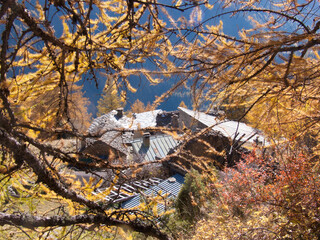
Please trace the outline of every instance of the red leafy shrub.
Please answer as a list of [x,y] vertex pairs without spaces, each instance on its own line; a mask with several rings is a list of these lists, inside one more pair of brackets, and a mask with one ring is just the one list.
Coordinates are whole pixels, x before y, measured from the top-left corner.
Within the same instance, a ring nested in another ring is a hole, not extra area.
[[285,220],[282,225],[278,228],[278,236],[283,237],[291,234],[302,239],[309,239],[316,238],[320,233],[320,181],[316,163],[310,159],[312,158],[302,153],[294,153],[283,155],[278,154],[279,158],[262,158],[253,151],[250,155],[246,156],[244,160],[237,163],[235,168],[226,168],[224,176],[215,186],[218,194],[219,204],[228,210],[231,215],[243,219],[249,218],[251,212],[261,209],[268,209],[267,214],[275,212],[277,216],[281,215]]

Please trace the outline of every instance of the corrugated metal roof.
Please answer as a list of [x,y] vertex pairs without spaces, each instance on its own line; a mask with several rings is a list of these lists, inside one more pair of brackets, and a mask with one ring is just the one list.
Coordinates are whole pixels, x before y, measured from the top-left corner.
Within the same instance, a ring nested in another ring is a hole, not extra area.
[[[147,190],[152,186],[155,186],[163,181],[163,180],[156,177],[153,177],[146,180],[139,180],[129,183],[125,183],[121,185],[115,185],[110,192],[110,194],[104,197],[105,200],[113,203],[117,203],[125,201],[134,197],[138,195],[138,192],[142,190],[140,189]],[[104,192],[107,188],[97,188],[93,193],[93,194],[97,195],[96,194]]]
[[[181,189],[184,182],[184,176],[183,176],[179,174],[176,174],[171,177],[165,180],[159,184],[150,188],[149,189],[145,191],[143,195],[150,196],[148,197],[157,196],[161,190],[161,195],[167,195],[166,200],[177,197]],[[140,204],[143,200],[143,196],[140,194],[131,199],[126,201],[121,204],[122,208],[126,208],[128,209],[136,207],[140,205]],[[167,210],[167,206],[164,204],[158,204],[158,212],[162,212],[166,210]],[[165,203],[168,201],[164,201]]]
[[131,142],[134,153],[139,155],[140,156],[145,160],[143,161],[148,161],[148,162],[156,160],[156,157],[160,159],[166,157],[169,151],[174,148],[178,145],[178,141],[173,138],[172,136],[166,135],[155,135],[150,137],[150,145],[148,146],[144,145],[143,142],[143,138],[136,139]]

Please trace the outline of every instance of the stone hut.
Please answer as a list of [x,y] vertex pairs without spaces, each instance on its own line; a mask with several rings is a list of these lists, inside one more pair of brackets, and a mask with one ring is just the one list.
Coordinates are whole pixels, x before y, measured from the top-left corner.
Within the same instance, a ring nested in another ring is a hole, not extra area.
[[156,127],[156,118],[158,114],[162,113],[162,110],[156,110],[142,113],[138,113],[133,117],[128,117],[123,114],[123,109],[118,109],[110,112],[95,119],[92,123],[87,132],[90,137],[85,140],[83,150],[82,152],[99,157],[103,159],[110,159],[110,156],[117,159],[126,160],[130,153],[130,148],[128,148],[128,143],[134,139],[142,136],[144,128]]
[[128,125],[131,119],[123,115],[121,109],[117,110],[114,110],[110,112],[95,119],[92,123],[87,132],[91,137],[86,139],[84,148],[83,153],[92,155],[97,156],[103,159],[109,159],[110,155],[117,158],[124,158],[127,156],[128,152],[126,145],[127,142],[131,139],[133,134],[129,131],[123,132],[125,125]]
[[265,146],[269,144],[261,133],[256,129],[249,126],[244,123],[230,120],[226,119],[222,119],[216,116],[202,112],[190,110],[185,108],[179,107],[179,128],[185,127],[194,131],[197,131],[205,128],[209,128],[217,132],[230,139],[233,143],[237,142],[242,143],[249,147],[257,144],[257,143],[261,144]]

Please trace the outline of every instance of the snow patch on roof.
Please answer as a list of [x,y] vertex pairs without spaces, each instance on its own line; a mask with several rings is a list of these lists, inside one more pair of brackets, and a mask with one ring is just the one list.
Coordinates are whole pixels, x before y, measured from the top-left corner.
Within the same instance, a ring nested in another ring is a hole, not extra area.
[[117,112],[118,111],[114,110],[110,112],[95,119],[90,126],[87,132],[92,135],[96,135],[103,134],[107,130],[117,129],[136,130],[141,128],[156,127],[156,119],[157,115],[162,113],[162,110],[157,110],[140,113],[136,113],[133,117],[128,117],[124,115],[120,118],[117,117]]
[[179,107],[180,110],[195,118],[200,122],[208,127],[210,127],[214,130],[219,132],[225,136],[233,139],[236,134],[236,139],[241,139],[241,141],[247,141],[253,143],[257,140],[264,143],[268,145],[268,144],[263,135],[259,134],[258,130],[251,127],[243,123],[235,121],[227,120],[222,121],[218,118],[214,116],[201,112],[190,110],[185,108]]
[[156,126],[156,119],[157,115],[162,113],[164,111],[160,110],[153,110],[155,111],[151,111],[140,113],[136,113],[135,115],[135,119],[133,120],[133,124],[132,129],[137,129],[141,128],[154,127]]
[[128,130],[134,130],[157,126],[156,125],[156,119],[157,115],[162,113],[162,110],[157,110],[134,114],[133,117],[128,117],[124,115],[121,117],[119,117],[116,110],[110,112],[99,117],[94,120],[88,129],[88,133],[92,136],[96,136],[100,139],[94,138],[87,138],[86,140],[87,146],[91,145],[98,140],[100,140],[106,143],[112,147],[126,154],[127,154],[127,149],[125,144],[131,140],[133,133],[131,132],[122,132],[123,129]]

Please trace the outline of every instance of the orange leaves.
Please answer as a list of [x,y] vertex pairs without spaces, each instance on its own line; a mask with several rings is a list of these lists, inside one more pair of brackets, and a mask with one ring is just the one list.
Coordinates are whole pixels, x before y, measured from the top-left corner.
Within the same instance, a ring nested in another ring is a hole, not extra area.
[[318,237],[318,229],[313,227],[318,224],[318,220],[315,220],[315,216],[319,216],[320,212],[319,208],[320,196],[320,182],[317,171],[309,156],[302,154],[296,150],[289,152],[276,153],[274,158],[268,157],[262,157],[254,152],[249,155],[245,156],[243,161],[238,163],[235,168],[226,168],[221,179],[214,184],[214,191],[216,197],[207,219],[197,223],[197,227],[194,239],[235,239],[240,236],[244,236],[249,239],[273,239],[277,236],[277,239],[290,238],[295,239],[302,236],[305,239],[312,239]]
[[[246,157],[244,161],[238,163],[235,169],[230,168],[226,169],[224,179],[220,181],[215,185],[220,201],[218,204],[227,211],[232,212],[238,209],[244,217],[249,217],[251,213],[254,209],[262,209],[267,207],[268,211],[277,214],[283,214],[287,221],[302,229],[308,229],[311,233],[310,226],[314,221],[312,216],[320,214],[320,210],[317,207],[320,201],[320,182],[317,173],[313,170],[314,166],[307,155],[295,153],[288,154],[278,159],[274,158],[264,158],[257,156],[254,152]],[[279,231],[285,231],[286,226],[282,226]]]

